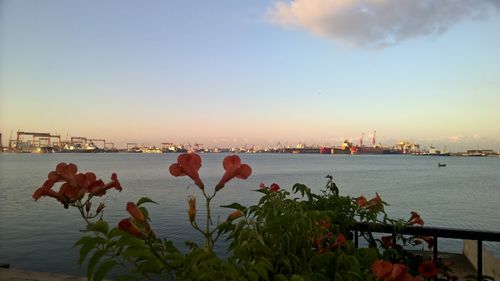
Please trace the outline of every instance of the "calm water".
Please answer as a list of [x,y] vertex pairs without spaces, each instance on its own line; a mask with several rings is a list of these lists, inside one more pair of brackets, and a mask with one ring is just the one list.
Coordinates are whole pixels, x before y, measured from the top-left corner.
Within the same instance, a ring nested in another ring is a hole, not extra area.
[[[167,166],[176,161],[176,154],[58,154],[35,155],[27,154],[0,154],[0,263],[9,263],[12,267],[85,275],[84,270],[76,266],[78,250],[72,247],[84,225],[75,209],[64,210],[54,199],[44,198],[35,203],[31,197],[33,191],[43,183],[48,172],[54,169],[58,162],[71,162],[77,164],[80,171],[93,171],[106,182],[113,171],[117,173],[124,189],[121,193],[111,191],[104,199],[106,204],[105,219],[114,224],[128,215],[124,209],[127,201],[135,201],[144,195],[156,200],[160,205],[149,205],[154,230],[161,236],[178,241],[192,240],[200,241],[199,235],[192,230],[187,221],[187,194],[199,195],[198,190],[189,186],[192,182],[187,178],[175,178],[169,175]],[[411,211],[418,211],[428,225],[469,229],[500,230],[500,158],[430,157],[398,156],[367,156],[267,154],[243,154],[241,159],[252,166],[253,173],[249,180],[232,180],[214,200],[214,206],[232,203],[252,204],[258,200],[258,193],[252,191],[262,182],[269,184],[275,182],[288,189],[296,182],[302,182],[317,191],[325,185],[325,175],[332,174],[343,195],[372,197],[376,191],[391,205],[387,210],[391,215],[406,219]],[[223,173],[222,164],[223,154],[204,154],[201,175],[207,187],[216,184]],[[462,242],[456,240],[440,241],[440,250],[461,252]],[[491,243],[486,246],[500,257],[500,244]],[[225,219],[230,210],[216,208],[215,213]],[[437,162],[447,163],[447,167],[438,169]]]

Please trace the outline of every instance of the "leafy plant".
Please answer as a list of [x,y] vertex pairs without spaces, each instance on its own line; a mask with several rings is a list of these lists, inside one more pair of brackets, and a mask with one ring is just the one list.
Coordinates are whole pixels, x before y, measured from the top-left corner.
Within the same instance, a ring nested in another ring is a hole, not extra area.
[[[212,192],[208,191],[198,173],[201,166],[201,158],[196,153],[179,155],[177,163],[170,166],[169,171],[174,176],[189,176],[200,191],[206,213],[204,218],[197,217],[197,197],[188,195],[188,220],[191,225],[204,239],[202,246],[188,241],[189,251],[181,252],[171,240],[157,237],[152,227],[146,204],[157,204],[151,198],[141,198],[136,202],[128,202],[126,209],[129,215],[112,228],[102,219],[103,203],[92,212],[93,202],[111,188],[122,189],[115,173],[111,176],[111,183],[105,184],[92,173],[77,173],[77,165],[61,163],[51,172],[43,185],[33,193],[35,201],[44,196],[52,197],[63,204],[64,208],[74,207],[78,209],[86,224],[84,234],[74,245],[80,249],[80,264],[87,262],[87,276],[89,280],[103,280],[116,267],[121,267],[124,274],[116,280],[381,280],[451,280],[455,279],[443,261],[427,260],[421,255],[406,251],[404,246],[421,244],[426,241],[431,249],[433,240],[428,237],[409,237],[397,234],[376,238],[371,231],[359,233],[368,241],[369,248],[357,248],[354,244],[354,228],[358,222],[373,223],[387,223],[402,227],[406,225],[423,225],[423,219],[414,211],[408,220],[389,219],[384,210],[385,203],[377,192],[374,198],[341,196],[332,176],[328,176],[325,188],[317,195],[307,186],[297,183],[288,192],[275,183],[268,186],[262,183],[256,191],[262,195],[257,204],[249,206],[234,203],[223,206],[232,210],[225,221],[214,223],[211,214],[211,201],[224,187],[226,183],[234,178],[245,179],[252,175],[251,167],[242,163],[237,155],[227,156],[223,162],[225,172]],[[214,245],[224,238],[229,246],[227,258],[221,258],[214,251]],[[58,191],[51,189],[58,182],[63,183]]]

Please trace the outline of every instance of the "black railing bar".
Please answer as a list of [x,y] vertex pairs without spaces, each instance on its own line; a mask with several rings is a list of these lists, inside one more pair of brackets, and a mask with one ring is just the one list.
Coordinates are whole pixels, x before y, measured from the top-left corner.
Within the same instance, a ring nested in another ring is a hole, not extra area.
[[482,281],[483,279],[482,268],[483,270],[482,263],[482,240],[480,239],[478,240],[477,241],[477,279],[478,281]]
[[434,242],[433,249],[433,260],[437,260],[438,256],[438,236],[434,236],[433,238]]
[[365,223],[357,223],[354,230],[363,231],[369,231],[383,233],[394,233],[410,235],[418,235],[457,239],[489,241],[496,242],[500,242],[500,232],[488,231],[468,230],[448,228],[421,226],[410,226],[402,227],[388,224],[372,223],[371,224]]

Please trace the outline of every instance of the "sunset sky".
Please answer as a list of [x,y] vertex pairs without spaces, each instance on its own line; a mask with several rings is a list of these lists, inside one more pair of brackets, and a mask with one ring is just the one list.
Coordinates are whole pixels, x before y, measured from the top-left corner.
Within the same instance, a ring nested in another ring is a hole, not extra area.
[[91,138],[104,138],[120,146],[127,142],[158,146],[161,142],[200,143],[207,145],[273,145],[277,143],[340,144],[345,137],[357,142],[364,131],[366,144],[377,129],[378,142],[389,146],[402,139],[426,145],[447,146],[449,150],[487,148],[496,150],[500,148],[500,0],[396,0],[192,1],[145,1],[112,0],[78,1],[48,0],[1,0],[0,5],[0,132],[5,146],[9,137],[19,130],[57,133],[63,136],[85,136]]

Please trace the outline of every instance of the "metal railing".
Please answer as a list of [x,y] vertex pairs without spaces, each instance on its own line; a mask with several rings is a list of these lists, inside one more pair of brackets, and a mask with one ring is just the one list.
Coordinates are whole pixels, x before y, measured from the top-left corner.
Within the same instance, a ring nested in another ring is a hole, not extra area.
[[477,280],[479,281],[483,280],[482,265],[483,265],[482,254],[482,241],[500,242],[500,232],[489,231],[467,230],[449,228],[414,226],[409,226],[403,227],[387,224],[379,224],[357,223],[354,229],[355,234],[354,237],[355,246],[358,247],[358,232],[362,232],[389,233],[395,236],[395,234],[431,236],[434,240],[433,251],[433,257],[435,261],[438,256],[438,238],[446,238],[468,240],[473,240],[477,241]]

